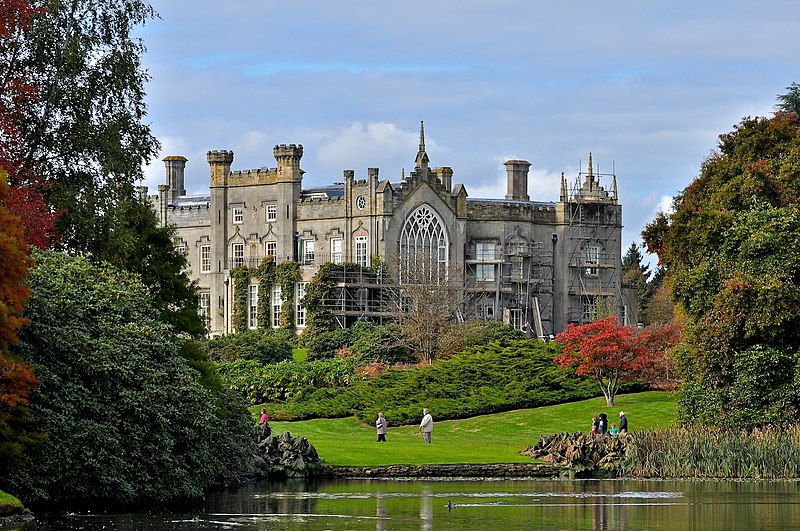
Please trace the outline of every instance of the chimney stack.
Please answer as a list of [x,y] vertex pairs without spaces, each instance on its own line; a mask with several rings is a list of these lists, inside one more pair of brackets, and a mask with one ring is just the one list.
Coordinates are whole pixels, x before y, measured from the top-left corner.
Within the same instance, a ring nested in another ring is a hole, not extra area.
[[529,201],[530,199],[527,192],[528,180],[528,172],[531,165],[529,162],[522,160],[511,160],[504,163],[507,171],[507,194],[504,199],[510,200]]

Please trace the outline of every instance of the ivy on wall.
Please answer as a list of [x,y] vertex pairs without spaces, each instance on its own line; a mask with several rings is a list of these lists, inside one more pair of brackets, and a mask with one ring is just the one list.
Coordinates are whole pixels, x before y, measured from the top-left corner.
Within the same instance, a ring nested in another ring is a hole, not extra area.
[[306,328],[303,334],[303,343],[307,345],[322,333],[334,330],[336,326],[332,313],[324,304],[325,300],[334,296],[334,289],[339,278],[346,272],[358,272],[362,267],[354,263],[346,263],[340,264],[326,263],[321,266],[316,274],[306,288],[304,300],[304,306],[306,310]]
[[276,265],[271,258],[263,261],[257,268],[249,268],[245,266],[239,266],[231,271],[234,292],[232,306],[232,326],[235,332],[242,332],[248,330],[248,305],[249,287],[252,279],[257,280],[259,286],[257,308],[258,329],[271,329],[271,307],[272,289],[275,284],[281,287],[281,298],[283,302],[280,318],[280,328],[293,331],[295,323],[295,285],[300,279],[300,268],[298,262],[286,262]]

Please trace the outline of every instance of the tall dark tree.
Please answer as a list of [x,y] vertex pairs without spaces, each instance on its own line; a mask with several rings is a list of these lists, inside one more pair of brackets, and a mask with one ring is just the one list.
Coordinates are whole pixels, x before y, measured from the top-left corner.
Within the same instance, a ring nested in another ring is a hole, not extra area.
[[641,321],[645,313],[650,294],[648,287],[648,279],[650,275],[649,265],[642,263],[643,257],[636,243],[632,243],[623,257],[622,265],[623,282],[628,285],[637,289],[637,315]]
[[145,49],[142,41],[132,35],[134,29],[156,16],[152,7],[144,0],[33,0],[33,6],[40,9],[32,16],[30,30],[19,35],[18,58],[30,75],[29,83],[38,89],[38,97],[30,101],[19,124],[23,151],[21,159],[23,166],[55,186],[44,187],[47,202],[57,211],[62,211],[58,226],[64,248],[103,259],[104,242],[115,229],[115,220],[110,215],[120,202],[129,200],[128,188],[142,176],[142,165],[157,153],[158,143],[145,122],[144,86],[148,78],[139,61]]
[[778,102],[776,105],[776,110],[786,112],[793,112],[800,115],[800,84],[795,82],[786,87],[787,93],[777,95]]

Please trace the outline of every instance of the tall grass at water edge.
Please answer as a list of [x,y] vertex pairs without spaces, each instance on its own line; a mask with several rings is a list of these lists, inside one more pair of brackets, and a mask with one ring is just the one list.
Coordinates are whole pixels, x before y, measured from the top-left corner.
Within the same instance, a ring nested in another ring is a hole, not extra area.
[[800,475],[800,425],[786,428],[767,428],[750,431],[744,430],[712,430],[700,427],[668,428],[645,431],[636,433],[629,444],[623,466],[623,475],[650,478],[706,478],[797,479]]

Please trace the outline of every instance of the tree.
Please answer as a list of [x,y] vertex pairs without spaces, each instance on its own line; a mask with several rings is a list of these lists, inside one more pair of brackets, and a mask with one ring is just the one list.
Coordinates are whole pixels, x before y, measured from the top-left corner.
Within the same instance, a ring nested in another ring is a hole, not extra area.
[[101,256],[109,257],[107,261],[116,266],[138,274],[146,287],[150,289],[158,320],[172,326],[175,331],[184,332],[192,336],[199,336],[205,332],[205,326],[198,312],[199,300],[196,283],[189,278],[187,257],[174,244],[175,231],[174,227],[159,227],[156,215],[149,204],[131,195],[118,203],[115,209],[108,216],[116,228],[106,240],[96,242]]
[[[719,396],[741,385],[746,373],[734,369],[743,352],[771,354],[774,350],[796,352],[800,347],[800,255],[800,209],[796,203],[800,188],[800,116],[793,113],[779,113],[771,118],[745,118],[729,133],[721,135],[718,149],[703,162],[700,174],[673,202],[674,210],[669,216],[663,215],[648,226],[644,234],[650,248],[659,249],[661,262],[667,269],[666,282],[680,311],[688,319],[681,346],[676,357],[677,367],[687,382],[685,389]],[[732,401],[715,401],[716,413],[699,417],[690,411],[679,411],[682,418],[702,421],[731,414]],[[701,400],[683,400],[680,407],[709,406]],[[764,360],[752,359],[757,366]]]
[[776,106],[777,111],[792,112],[796,114],[800,114],[800,84],[793,82],[792,84],[786,87],[787,93],[778,95],[777,97],[779,102]]
[[248,465],[253,446],[251,417],[241,399],[216,386],[199,351],[171,332],[169,327],[159,322],[147,288],[132,274],[105,264],[97,266],[85,258],[53,253],[39,253],[30,275],[31,296],[25,312],[32,323],[21,331],[17,352],[34,367],[41,383],[31,398],[31,408],[39,423],[47,428],[49,439],[29,452],[24,463],[2,482],[29,501],[82,499],[89,498],[124,501],[200,496],[213,483],[235,475]]
[[637,290],[637,315],[640,321],[645,314],[650,294],[648,287],[648,281],[650,274],[649,265],[642,263],[643,257],[636,243],[631,243],[622,261],[622,277],[623,283]]
[[157,153],[158,143],[145,122],[144,85],[148,78],[139,61],[145,49],[141,40],[132,36],[133,30],[155,16],[152,7],[143,0],[118,1],[112,0],[36,0],[29,29],[11,36],[15,59],[28,84],[36,88],[37,98],[30,98],[20,106],[20,118],[15,121],[20,137],[19,164],[33,175],[41,176],[49,185],[40,189],[54,212],[61,212],[58,225],[62,247],[102,259],[112,258],[101,253],[115,228],[112,214],[122,201],[128,200],[130,187],[142,176],[142,164]]
[[20,327],[27,322],[22,315],[29,291],[25,283],[30,263],[29,249],[23,238],[23,231],[18,218],[10,214],[4,206],[7,189],[5,173],[0,169],[0,258],[0,332],[0,473],[19,463],[26,448],[41,439],[35,431],[28,404],[29,396],[38,383],[31,368],[9,352],[9,348],[18,341],[17,333]]
[[609,407],[614,406],[614,400],[621,383],[634,377],[646,361],[646,350],[636,339],[633,329],[618,324],[614,315],[587,324],[578,326],[569,323],[566,330],[555,337],[556,341],[561,347],[562,353],[553,360],[562,368],[574,366],[578,375],[591,375],[598,383]]

